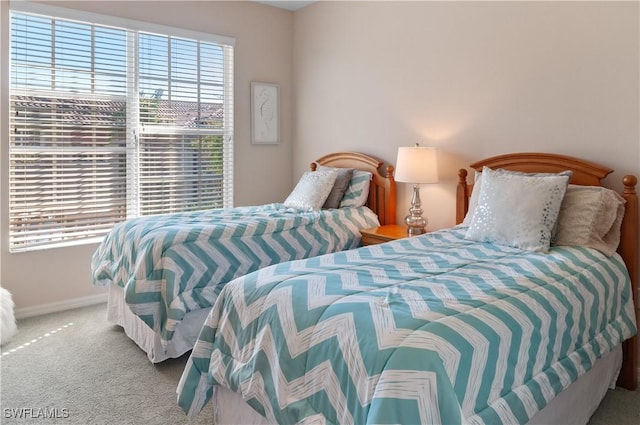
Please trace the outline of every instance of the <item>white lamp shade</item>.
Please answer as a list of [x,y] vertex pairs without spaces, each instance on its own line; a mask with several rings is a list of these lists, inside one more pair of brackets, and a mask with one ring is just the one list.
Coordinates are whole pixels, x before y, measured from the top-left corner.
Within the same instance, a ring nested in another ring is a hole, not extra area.
[[436,149],[432,147],[417,147],[399,147],[396,164],[395,175],[395,180],[399,182],[404,182],[417,184],[420,183],[438,183],[438,175]]

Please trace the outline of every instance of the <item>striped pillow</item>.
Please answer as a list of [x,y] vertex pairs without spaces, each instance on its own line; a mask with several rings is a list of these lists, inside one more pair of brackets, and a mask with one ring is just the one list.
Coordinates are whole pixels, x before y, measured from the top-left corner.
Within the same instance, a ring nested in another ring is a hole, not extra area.
[[368,197],[370,184],[372,177],[372,173],[358,170],[354,170],[353,175],[342,199],[340,204],[340,208],[353,207],[359,207],[365,205]]

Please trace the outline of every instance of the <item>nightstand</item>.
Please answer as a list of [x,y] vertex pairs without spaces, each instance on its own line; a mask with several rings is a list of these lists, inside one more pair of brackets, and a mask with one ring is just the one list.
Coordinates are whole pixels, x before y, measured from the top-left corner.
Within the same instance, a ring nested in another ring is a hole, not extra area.
[[362,237],[362,246],[373,245],[408,237],[409,237],[406,225],[384,225],[378,227],[360,230]]

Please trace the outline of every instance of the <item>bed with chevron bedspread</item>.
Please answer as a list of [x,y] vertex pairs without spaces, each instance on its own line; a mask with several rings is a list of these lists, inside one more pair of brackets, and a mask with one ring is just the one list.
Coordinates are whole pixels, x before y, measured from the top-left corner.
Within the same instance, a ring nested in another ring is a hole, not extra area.
[[552,247],[548,254],[533,253],[499,245],[464,240],[466,228],[455,228],[378,245],[270,266],[226,284],[203,328],[178,386],[178,403],[191,417],[197,414],[220,385],[240,394],[249,405],[272,423],[384,423],[509,424],[524,423],[622,341],[636,333],[630,280],[622,259],[616,254],[608,258],[594,249],[579,247]]
[[123,288],[125,300],[130,310],[161,336],[162,344],[166,346],[183,317],[189,312],[212,306],[225,283],[237,277],[272,264],[357,247],[360,243],[359,229],[378,226],[378,217],[368,207],[346,208],[309,212],[275,203],[261,206],[231,208],[145,217],[128,220],[116,226],[105,238],[92,257],[92,272],[94,285],[117,285]]

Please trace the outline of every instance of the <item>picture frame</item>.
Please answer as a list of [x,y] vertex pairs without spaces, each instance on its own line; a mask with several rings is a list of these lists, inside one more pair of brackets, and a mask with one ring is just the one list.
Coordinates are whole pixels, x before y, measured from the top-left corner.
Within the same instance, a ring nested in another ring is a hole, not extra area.
[[275,84],[259,82],[251,82],[251,138],[252,144],[279,144],[279,86]]

